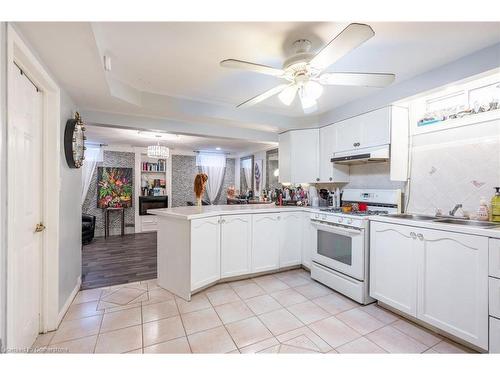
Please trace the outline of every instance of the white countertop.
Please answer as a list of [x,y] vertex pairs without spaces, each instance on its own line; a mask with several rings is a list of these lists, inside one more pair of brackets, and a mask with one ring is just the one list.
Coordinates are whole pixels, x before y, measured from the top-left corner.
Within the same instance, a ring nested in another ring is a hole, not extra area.
[[433,229],[466,234],[477,235],[494,238],[500,238],[500,222],[498,226],[493,228],[485,228],[456,224],[438,223],[438,222],[423,220],[415,220],[391,217],[389,216],[371,216],[368,220],[374,221],[412,226],[423,228]]
[[161,216],[170,217],[188,220],[223,215],[249,214],[254,213],[264,213],[288,211],[310,211],[314,209],[312,207],[290,206],[277,206],[273,203],[264,203],[262,204],[228,205],[210,205],[198,207],[199,206],[184,206],[180,207],[146,210],[150,214]]

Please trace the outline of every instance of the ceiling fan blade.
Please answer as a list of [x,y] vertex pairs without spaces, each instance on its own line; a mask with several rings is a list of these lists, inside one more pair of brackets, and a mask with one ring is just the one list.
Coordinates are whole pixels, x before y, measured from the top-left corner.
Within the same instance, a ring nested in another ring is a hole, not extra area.
[[391,84],[395,79],[395,75],[386,73],[324,73],[319,77],[319,81],[321,84],[328,85],[355,86],[374,87],[382,88]]
[[293,85],[295,84],[281,84],[267,91],[248,100],[238,105],[237,108],[246,108],[256,104],[265,100],[279,93],[288,87]]
[[314,56],[310,62],[311,66],[321,71],[325,69],[337,61],[351,51],[375,35],[375,33],[369,25],[354,23],[349,25],[320,51]]
[[233,59],[227,59],[220,62],[220,66],[229,68],[238,69],[248,70],[264,74],[275,76],[281,76],[285,73],[284,70],[275,68],[269,66]]

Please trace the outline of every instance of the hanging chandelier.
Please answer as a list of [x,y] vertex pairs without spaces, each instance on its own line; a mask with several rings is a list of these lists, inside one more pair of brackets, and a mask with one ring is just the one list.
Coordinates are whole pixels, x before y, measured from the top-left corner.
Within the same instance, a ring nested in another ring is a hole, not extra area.
[[158,140],[158,142],[156,145],[152,145],[147,147],[147,155],[148,157],[165,159],[169,157],[169,148],[160,144]]

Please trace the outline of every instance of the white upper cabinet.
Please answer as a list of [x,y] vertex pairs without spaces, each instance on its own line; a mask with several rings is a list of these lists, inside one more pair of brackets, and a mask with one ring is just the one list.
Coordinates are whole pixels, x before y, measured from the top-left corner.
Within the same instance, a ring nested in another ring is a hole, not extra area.
[[279,135],[279,181],[282,183],[292,183],[296,184],[320,181],[318,160],[319,158],[319,129],[305,129],[301,130],[293,130]]
[[335,151],[336,139],[336,129],[335,125],[328,125],[330,126],[323,127],[319,129],[319,143],[320,141],[319,150],[320,150],[319,157],[320,182],[349,182],[349,166],[336,164],[332,163],[331,160]]
[[221,278],[237,276],[251,272],[251,230],[252,220],[251,215],[228,215],[221,217],[220,221],[221,229]]

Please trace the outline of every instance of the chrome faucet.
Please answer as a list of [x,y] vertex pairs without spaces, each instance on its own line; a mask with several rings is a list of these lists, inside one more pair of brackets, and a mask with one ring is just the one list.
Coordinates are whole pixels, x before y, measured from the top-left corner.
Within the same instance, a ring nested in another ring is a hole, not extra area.
[[462,204],[456,204],[455,206],[449,213],[450,216],[454,216],[458,209],[462,208]]

